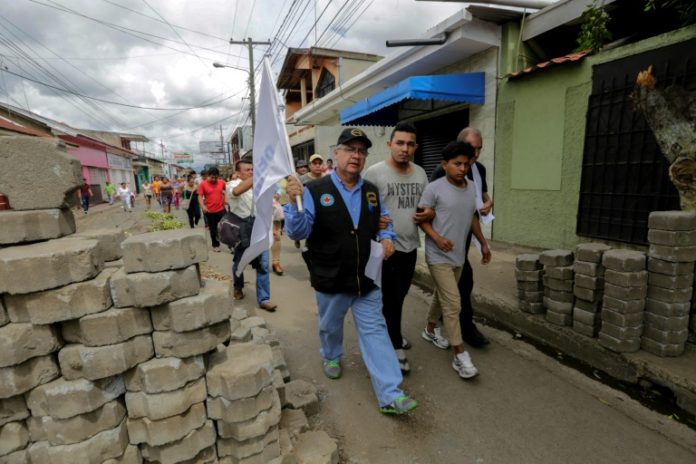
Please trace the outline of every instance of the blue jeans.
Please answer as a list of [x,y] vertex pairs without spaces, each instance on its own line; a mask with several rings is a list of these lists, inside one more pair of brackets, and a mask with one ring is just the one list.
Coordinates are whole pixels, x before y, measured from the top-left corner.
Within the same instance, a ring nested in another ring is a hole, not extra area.
[[82,207],[85,212],[87,212],[89,208],[89,195],[82,195],[81,197],[81,201]]
[[[267,249],[258,257],[259,265],[256,269],[256,289],[257,301],[259,305],[270,301],[270,286],[269,263],[269,253]],[[237,247],[234,251],[233,266],[232,264],[233,283],[235,289],[244,289],[244,277],[243,273],[237,278],[236,272],[240,261],[245,249]]]
[[362,357],[369,374],[380,407],[387,405],[403,394],[399,387],[403,379],[395,352],[389,337],[382,311],[381,290],[377,288],[367,294],[360,296],[356,294],[329,294],[316,291],[316,299],[319,311],[319,332],[322,357],[326,360],[339,360],[343,353],[343,328],[345,316],[349,308],[351,309]]

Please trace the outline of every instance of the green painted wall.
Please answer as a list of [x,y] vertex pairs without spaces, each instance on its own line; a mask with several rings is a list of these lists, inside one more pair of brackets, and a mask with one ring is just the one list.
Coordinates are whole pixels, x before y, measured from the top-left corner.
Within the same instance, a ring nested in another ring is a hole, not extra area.
[[[592,66],[686,40],[696,36],[696,28],[689,27],[623,47],[596,54],[578,62],[562,64],[518,79],[503,79],[499,87],[496,127],[495,178],[495,216],[493,238],[500,241],[545,248],[569,248],[584,240],[575,234],[588,97],[591,91]],[[503,49],[502,58],[514,59],[514,53],[507,53]],[[500,63],[503,69],[515,68],[513,63]]]

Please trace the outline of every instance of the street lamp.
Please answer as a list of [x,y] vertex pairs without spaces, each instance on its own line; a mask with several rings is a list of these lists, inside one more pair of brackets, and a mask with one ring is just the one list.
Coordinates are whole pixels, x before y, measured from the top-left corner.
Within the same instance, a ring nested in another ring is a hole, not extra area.
[[213,65],[213,67],[218,68],[230,68],[239,70],[247,72],[250,71],[247,69],[242,67],[230,65],[226,65],[218,62],[214,62]]

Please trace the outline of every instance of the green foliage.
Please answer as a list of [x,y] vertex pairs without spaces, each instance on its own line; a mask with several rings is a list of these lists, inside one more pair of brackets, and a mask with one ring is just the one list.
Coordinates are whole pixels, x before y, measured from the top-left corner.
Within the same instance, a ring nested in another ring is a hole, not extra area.
[[602,46],[612,38],[612,33],[607,29],[607,24],[610,20],[610,16],[602,6],[597,6],[597,0],[595,0],[592,4],[588,5],[581,17],[582,23],[580,34],[578,35],[577,42],[578,46],[575,51],[579,51],[589,49],[595,51],[599,50]]
[[174,215],[155,211],[149,210],[144,213],[152,222],[152,224],[148,230],[153,231],[170,230],[183,228],[185,224],[181,221]]
[[682,27],[696,23],[696,3],[692,0],[645,0],[644,12],[656,11],[658,9],[674,10],[677,14],[678,18],[682,23]]

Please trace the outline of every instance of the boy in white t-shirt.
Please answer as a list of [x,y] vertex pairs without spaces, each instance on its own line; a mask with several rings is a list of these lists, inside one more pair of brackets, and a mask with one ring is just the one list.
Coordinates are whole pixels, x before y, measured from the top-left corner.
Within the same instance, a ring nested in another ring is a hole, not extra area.
[[131,205],[131,192],[126,183],[122,182],[118,188],[117,193],[122,203],[123,209],[126,212],[132,212]]

